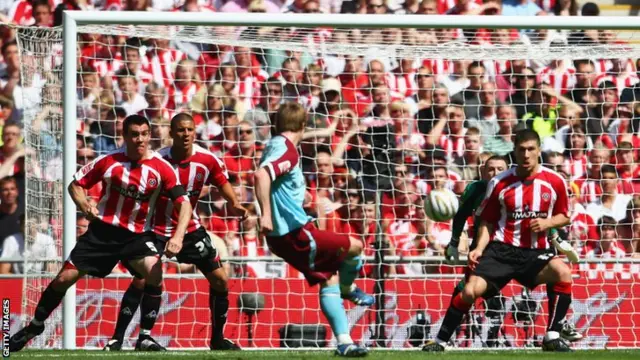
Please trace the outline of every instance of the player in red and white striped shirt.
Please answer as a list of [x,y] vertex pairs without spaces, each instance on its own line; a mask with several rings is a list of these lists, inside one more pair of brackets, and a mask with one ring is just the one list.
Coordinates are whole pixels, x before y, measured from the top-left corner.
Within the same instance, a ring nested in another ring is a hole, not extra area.
[[[180,113],[172,118],[171,127],[172,146],[161,149],[158,154],[175,169],[186,191],[192,208],[196,207],[201,194],[211,185],[216,186],[221,192],[224,198],[232,204],[231,208],[240,216],[246,216],[247,211],[239,202],[231,185],[223,162],[211,153],[195,144],[195,123],[192,116],[186,113]],[[212,350],[240,350],[238,346],[223,337],[223,332],[229,306],[227,285],[228,277],[221,263],[217,251],[202,224],[195,210],[189,220],[182,249],[176,256],[177,260],[182,263],[194,264],[208,280],[210,285],[210,306],[212,323],[212,334],[210,346]],[[142,290],[145,286],[145,280],[135,277],[131,284],[123,296],[114,334],[105,347],[105,350],[120,350],[126,330],[141,301]],[[168,238],[174,235],[178,228],[178,214],[167,194],[163,194],[157,199],[154,221],[154,231],[157,236],[156,247],[163,248]]]
[[514,279],[531,289],[542,283],[547,284],[549,300],[549,318],[547,332],[543,340],[542,349],[546,351],[572,351],[560,336],[563,326],[561,320],[565,318],[571,302],[571,270],[550,248],[546,236],[548,230],[570,224],[567,188],[563,178],[558,174],[540,165],[540,136],[530,128],[515,133],[515,154],[517,166],[494,177],[489,183],[485,199],[478,209],[477,214],[482,220],[478,229],[477,247],[469,253],[469,265],[472,272],[462,292],[454,297],[444,319],[436,340],[428,343],[422,350],[429,351],[443,351],[446,343],[478,297],[489,298]]
[[[67,289],[87,274],[104,278],[121,261],[132,274],[145,279],[146,284],[141,295],[141,328],[136,350],[160,351],[165,349],[149,336],[159,312],[162,292],[162,271],[159,252],[155,245],[155,237],[152,230],[155,203],[161,192],[169,195],[174,203],[179,214],[176,232],[169,242],[165,252],[170,258],[181,251],[184,234],[192,212],[192,208],[173,168],[155,152],[149,150],[151,132],[149,120],[137,114],[126,118],[123,123],[125,147],[100,157],[82,168],[74,176],[74,180],[69,186],[70,196],[79,209],[91,222],[86,233],[79,238],[63,268],[43,293],[35,311],[34,318],[29,325],[15,334],[10,341],[11,351],[19,351],[32,339],[44,331],[44,322],[62,300]],[[103,184],[103,191],[97,207],[85,196],[85,190],[100,182]]]

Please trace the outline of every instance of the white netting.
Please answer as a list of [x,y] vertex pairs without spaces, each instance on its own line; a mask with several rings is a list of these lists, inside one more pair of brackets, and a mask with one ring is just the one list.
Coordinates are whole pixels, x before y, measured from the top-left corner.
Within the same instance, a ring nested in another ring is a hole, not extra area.
[[[169,144],[168,123],[174,113],[189,110],[196,118],[199,143],[224,159],[241,202],[254,209],[252,173],[270,134],[270,115],[281,101],[299,101],[310,112],[309,130],[319,131],[300,146],[309,194],[305,207],[323,229],[361,235],[366,243],[367,262],[359,284],[367,291],[377,293],[386,310],[348,308],[355,341],[391,347],[416,346],[430,324],[432,337],[449,303],[449,295],[463,270],[426,257],[440,256],[451,236],[451,223],[431,223],[422,212],[422,199],[432,188],[446,187],[461,195],[466,185],[478,176],[478,162],[489,153],[509,156],[512,150],[511,133],[519,126],[533,127],[543,138],[544,161],[573,183],[571,240],[592,262],[575,267],[574,301],[570,318],[586,336],[579,346],[594,347],[640,346],[635,326],[640,319],[637,296],[640,265],[628,260],[639,255],[633,208],[625,212],[629,200],[639,208],[637,158],[640,111],[638,104],[638,32],[592,32],[552,31],[395,29],[365,30],[104,26],[79,26],[78,73],[78,165],[120,145],[121,120],[128,114],[140,113],[152,119],[156,148]],[[330,332],[319,310],[316,289],[309,289],[296,271],[280,261],[263,261],[270,251],[256,234],[255,218],[242,223],[228,216],[223,202],[217,192],[202,200],[199,211],[208,229],[232,259],[229,263],[231,307],[226,335],[243,346],[280,347],[281,329],[291,324],[324,324],[328,341]],[[58,30],[19,30],[24,78],[45,78],[31,117],[25,117],[27,146],[35,151],[26,161],[41,168],[27,173],[28,220],[48,221],[59,249],[61,214],[60,94],[61,34]],[[209,334],[208,285],[200,275],[170,275],[166,283],[162,313],[155,337],[172,347],[206,347]],[[532,294],[531,316],[514,317],[515,309],[524,309],[519,285],[511,284],[504,290],[506,300],[495,313],[485,313],[482,304],[457,339],[460,346],[478,346],[487,341],[493,314],[505,320],[499,343],[508,346],[522,346],[538,338],[546,321],[546,299],[540,289]],[[119,297],[130,281],[126,275],[114,279],[81,281],[78,285],[78,346],[102,346],[113,330]],[[24,313],[31,315],[40,291],[49,279],[36,277],[26,282]],[[619,222],[618,233],[597,233],[597,223],[603,211]],[[258,312],[241,306],[240,297],[258,293],[264,300]],[[193,269],[167,264],[167,273],[191,273]],[[312,327],[309,345],[323,333]],[[601,175],[612,172],[607,163],[614,164],[614,180]],[[473,223],[468,223],[464,232],[473,235]],[[463,234],[463,253],[469,243]],[[601,195],[618,191],[615,197]]]

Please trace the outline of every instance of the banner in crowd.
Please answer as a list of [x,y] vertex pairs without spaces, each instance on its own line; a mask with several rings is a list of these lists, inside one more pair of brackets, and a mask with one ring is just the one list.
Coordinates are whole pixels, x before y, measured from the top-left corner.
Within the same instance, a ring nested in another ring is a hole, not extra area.
[[[332,346],[331,332],[325,319],[319,309],[318,288],[309,288],[303,279],[231,279],[230,284],[230,308],[225,336],[245,347],[281,347],[280,330],[288,324],[322,325],[326,327],[326,346]],[[634,279],[579,278],[574,284],[572,310],[569,318],[586,337],[576,346],[595,347],[640,347],[638,328],[640,324],[640,284]],[[419,344],[423,336],[429,338],[436,333],[450,300],[450,294],[457,280],[413,279],[398,279],[384,281],[385,327],[385,339],[383,343],[388,347],[408,347]],[[158,321],[152,333],[159,342],[172,347],[208,347],[210,326],[208,283],[204,278],[165,279],[163,301]],[[81,280],[77,286],[77,347],[102,347],[109,338],[114,328],[121,297],[130,282],[129,278]],[[522,287],[513,283],[504,288],[504,324],[499,340],[502,345],[519,347],[534,344],[544,333],[547,303],[545,287],[541,286],[528,295],[529,303],[522,302]],[[345,304],[352,327],[351,336],[358,342],[373,346],[377,335],[375,311]],[[458,336],[458,346],[482,346],[487,337],[490,320],[486,317],[483,304],[479,301],[468,325],[463,327]],[[22,279],[0,279],[1,297],[11,299],[11,333],[18,330],[23,292]],[[137,335],[138,315],[126,333],[132,347]],[[373,291],[374,281],[361,279],[359,285],[369,292]],[[521,317],[524,304],[528,304],[533,313]],[[246,296],[244,310],[239,307],[239,294]],[[37,301],[35,294],[30,294],[30,301]]]

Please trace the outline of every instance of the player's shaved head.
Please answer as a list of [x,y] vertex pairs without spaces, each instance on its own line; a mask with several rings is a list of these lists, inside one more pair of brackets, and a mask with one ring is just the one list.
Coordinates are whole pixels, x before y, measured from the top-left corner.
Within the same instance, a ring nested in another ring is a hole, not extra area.
[[531,141],[536,141],[538,147],[540,147],[541,143],[541,141],[540,137],[537,132],[531,129],[523,129],[518,131],[517,131],[515,135],[515,139],[514,143],[517,148],[519,144],[520,144],[524,142]]
[[186,113],[177,113],[172,119],[170,125],[171,130],[175,130],[176,129],[178,124],[183,121],[189,121],[195,123],[194,119],[193,118],[190,114]]
[[131,126],[136,125],[144,125],[146,124],[150,129],[150,122],[146,117],[139,115],[131,115],[127,117],[126,117],[123,123],[123,130],[125,135],[129,133],[129,130]]

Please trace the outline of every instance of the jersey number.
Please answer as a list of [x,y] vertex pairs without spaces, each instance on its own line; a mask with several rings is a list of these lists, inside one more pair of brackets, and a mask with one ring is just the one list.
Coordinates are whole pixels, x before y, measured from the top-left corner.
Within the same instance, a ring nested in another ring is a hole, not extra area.
[[203,257],[207,256],[208,252],[208,248],[212,246],[207,247],[207,246],[205,243],[205,241],[210,241],[207,239],[203,239],[196,243],[195,244],[195,245],[199,252],[202,257]]
[[157,253],[158,252],[155,246],[152,242],[146,242],[146,244],[152,251]]

